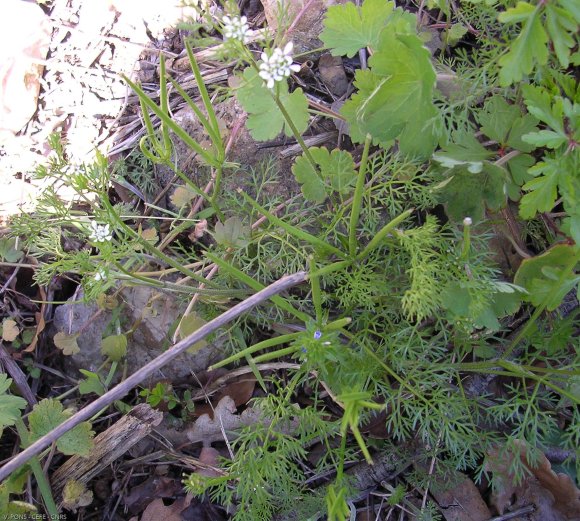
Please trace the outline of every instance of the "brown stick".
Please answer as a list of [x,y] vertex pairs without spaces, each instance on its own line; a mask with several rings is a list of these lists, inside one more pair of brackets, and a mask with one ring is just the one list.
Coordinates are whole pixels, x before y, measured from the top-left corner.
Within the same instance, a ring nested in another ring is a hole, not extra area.
[[0,481],[6,479],[11,473],[24,464],[32,457],[39,454],[43,450],[64,434],[80,423],[89,419],[102,409],[126,395],[129,391],[178,355],[213,332],[267,299],[306,280],[307,274],[302,271],[294,274],[285,276],[230,309],[206,324],[190,335],[176,344],[140,369],[125,380],[96,400],[79,411],[50,432],[35,442],[0,468]]
[[134,445],[150,433],[154,426],[160,425],[164,414],[153,409],[147,404],[139,404],[105,431],[101,433],[95,438],[93,447],[88,457],[74,456],[70,458],[52,475],[51,482],[53,494],[59,501],[63,501],[61,496],[67,482],[73,480],[86,484],[112,462],[117,460]]

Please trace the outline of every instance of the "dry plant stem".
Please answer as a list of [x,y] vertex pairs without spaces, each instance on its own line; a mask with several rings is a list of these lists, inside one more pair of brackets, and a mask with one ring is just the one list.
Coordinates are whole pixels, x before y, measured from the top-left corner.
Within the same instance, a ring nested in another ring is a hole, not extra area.
[[2,343],[0,341],[0,367],[3,367],[6,372],[11,376],[15,384],[18,388],[23,397],[24,397],[30,406],[34,406],[37,402],[36,398],[33,393],[28,384],[26,377],[20,368],[5,349]]
[[298,13],[293,21],[286,31],[285,36],[286,38],[291,33],[299,21],[314,1],[315,0],[309,0],[302,8]]
[[110,427],[95,438],[94,446],[89,457],[73,456],[66,461],[53,475],[51,479],[52,488],[54,496],[60,499],[66,483],[71,479],[86,484],[95,476],[99,474],[106,466],[117,460],[139,441],[149,434],[155,426],[159,425],[163,418],[163,413],[153,410],[148,404],[139,404]]
[[307,277],[306,272],[302,271],[294,274],[285,276],[222,314],[203,326],[186,338],[176,344],[140,369],[118,385],[65,421],[12,459],[0,469],[0,481],[6,479],[10,474],[78,424],[89,419],[95,414],[124,396],[132,389],[177,356],[213,332],[269,298],[305,281]]

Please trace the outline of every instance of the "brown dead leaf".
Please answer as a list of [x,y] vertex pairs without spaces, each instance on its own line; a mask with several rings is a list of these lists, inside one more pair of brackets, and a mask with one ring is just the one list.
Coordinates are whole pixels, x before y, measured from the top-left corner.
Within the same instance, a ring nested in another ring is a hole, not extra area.
[[140,234],[143,239],[153,244],[155,244],[158,240],[158,236],[157,232],[155,228],[148,228],[141,231]]
[[223,475],[223,473],[216,469],[219,465],[219,459],[220,455],[219,451],[210,446],[204,446],[201,450],[198,460],[205,465],[202,467],[198,467],[195,472],[201,475],[209,477],[217,477]]
[[527,476],[519,486],[514,485],[514,480],[509,471],[511,461],[498,448],[488,454],[487,470],[491,471],[500,484],[497,491],[492,494],[491,502],[501,515],[504,512],[512,497],[522,496],[526,490],[530,489],[536,479],[542,489],[550,493],[554,501],[552,506],[566,519],[576,521],[580,520],[580,491],[569,476],[563,473],[557,474],[551,469],[551,464],[544,454],[541,454],[536,466],[532,466],[526,457],[526,443],[518,440],[517,445],[520,451],[519,456],[523,463],[533,476]]
[[479,491],[472,480],[458,472],[457,475],[457,483],[452,488],[442,491],[433,488],[431,492],[440,507],[446,521],[484,521],[490,518],[491,514],[487,506],[483,500]]
[[182,521],[180,512],[186,508],[186,506],[180,509],[179,509],[181,505],[177,505],[177,508],[173,508],[177,501],[172,506],[165,506],[162,499],[158,498],[150,503],[142,514],[141,521]]
[[9,319],[5,319],[2,324],[2,339],[7,342],[11,342],[15,340],[18,336],[20,334],[20,330],[15,320]]
[[154,499],[165,498],[172,498],[182,490],[182,486],[179,480],[163,476],[152,476],[142,483],[132,488],[130,493],[125,497],[124,502],[130,513],[137,513],[143,511],[150,502]]
[[196,405],[195,412],[196,417],[206,414],[213,418],[213,411],[222,398],[227,396],[233,399],[236,408],[246,404],[252,397],[255,388],[256,380],[253,375],[241,375],[234,378],[211,399],[211,404],[207,403]]
[[44,317],[44,308],[45,304],[42,304],[41,311],[36,313],[35,312],[36,324],[36,330],[33,338],[29,345],[23,350],[26,352],[30,352],[34,351],[39,339],[40,335],[44,330],[46,326],[46,323]]
[[80,348],[77,342],[80,333],[70,334],[63,332],[58,332],[53,339],[55,346],[62,351],[64,355],[68,356],[73,355],[80,352]]
[[170,197],[170,201],[175,207],[180,209],[190,204],[193,199],[196,195],[189,187],[185,186],[178,186]]
[[229,436],[231,432],[237,430],[246,425],[252,424],[262,420],[259,412],[250,407],[244,410],[241,414],[237,414],[236,406],[234,400],[228,396],[224,396],[215,407],[214,418],[207,414],[200,416],[193,425],[186,431],[187,437],[191,443],[203,442],[205,444],[211,443],[215,441],[223,441],[224,432]]
[[576,487],[571,478],[567,474],[561,473],[556,474],[551,468],[551,464],[543,454],[538,466],[534,468],[530,466],[526,460],[524,462],[538,480],[542,487],[551,492],[556,502],[555,507],[565,516],[569,519],[580,519],[580,490]]
[[252,375],[241,375],[231,380],[225,388],[220,392],[219,399],[220,399],[224,396],[230,396],[234,401],[236,408],[246,404],[252,398],[256,382],[256,378]]
[[332,56],[329,52],[320,57],[318,66],[321,79],[327,88],[334,94],[339,97],[346,93],[349,82],[344,69],[342,59],[340,56]]

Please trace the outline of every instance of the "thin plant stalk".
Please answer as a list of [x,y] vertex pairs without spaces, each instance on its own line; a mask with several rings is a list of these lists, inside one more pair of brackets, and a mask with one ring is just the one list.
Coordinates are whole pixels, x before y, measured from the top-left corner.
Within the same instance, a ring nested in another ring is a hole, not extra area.
[[[50,485],[40,464],[38,457],[34,456],[28,462],[33,473],[39,490],[44,502],[47,511],[51,519],[59,519],[59,513],[53,497]],[[28,431],[22,419],[17,419],[15,425],[23,445],[27,447],[29,443]]]
[[322,323],[322,297],[319,278],[315,273],[316,268],[316,264],[313,256],[309,256],[309,264],[310,272],[309,279],[311,284],[312,296],[315,312],[317,325],[320,327]]
[[357,248],[356,231],[360,215],[362,204],[362,200],[364,192],[365,181],[369,150],[372,138],[368,133],[365,140],[365,141],[355,189],[349,225],[349,252],[352,258],[355,256]]
[[311,165],[314,171],[319,178],[321,178],[320,172],[316,162],[313,157],[308,147],[304,141],[301,134],[296,127],[290,115],[277,95],[272,94],[273,98],[278,108],[282,114],[286,122],[290,128],[294,136],[302,150],[305,156]]

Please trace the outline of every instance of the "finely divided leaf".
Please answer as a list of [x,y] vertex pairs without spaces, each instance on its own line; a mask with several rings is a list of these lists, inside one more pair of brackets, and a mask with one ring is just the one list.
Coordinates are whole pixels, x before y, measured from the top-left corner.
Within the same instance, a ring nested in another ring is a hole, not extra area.
[[351,2],[341,5],[332,6],[328,8],[324,24],[325,28],[319,36],[325,46],[330,48],[333,56],[344,55],[350,57],[354,56],[360,49],[368,46],[374,49],[378,43],[380,35],[395,5],[392,1],[380,0],[365,0],[360,7]]

